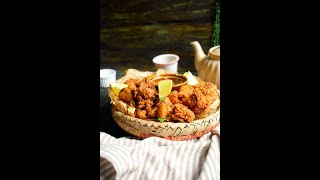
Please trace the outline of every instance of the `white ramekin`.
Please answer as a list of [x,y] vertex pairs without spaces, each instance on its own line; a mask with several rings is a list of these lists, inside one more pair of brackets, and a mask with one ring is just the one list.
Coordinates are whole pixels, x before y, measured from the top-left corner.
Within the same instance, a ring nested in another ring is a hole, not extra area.
[[112,69],[101,69],[100,72],[100,87],[109,87],[109,84],[115,82],[116,80],[116,71]]

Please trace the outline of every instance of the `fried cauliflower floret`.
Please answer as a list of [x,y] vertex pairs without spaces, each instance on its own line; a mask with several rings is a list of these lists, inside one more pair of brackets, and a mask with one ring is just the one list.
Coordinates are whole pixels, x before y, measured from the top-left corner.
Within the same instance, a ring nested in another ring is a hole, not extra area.
[[210,82],[206,82],[202,84],[204,85],[203,86],[199,88],[202,94],[207,97],[210,98],[211,103],[212,103],[218,98],[217,87],[217,86]]
[[204,82],[202,81],[199,86],[200,87],[195,88],[193,95],[193,98],[189,98],[192,100],[189,100],[190,104],[190,109],[192,109],[195,113],[196,114],[201,113],[212,104],[215,100],[219,98],[216,85],[210,82]]
[[147,110],[151,109],[154,104],[154,103],[153,101],[149,99],[145,100],[141,98],[138,98],[138,108],[142,109],[146,109]]
[[120,100],[125,102],[129,104],[130,104],[130,101],[134,99],[133,98],[132,92],[128,87],[126,88],[122,88],[124,89],[120,90],[119,94],[119,98]]
[[186,106],[182,104],[175,104],[173,109],[172,120],[180,121],[181,122],[190,122],[195,119],[195,115],[193,111],[192,111]]
[[156,118],[157,117],[158,107],[157,106],[153,108],[152,108],[148,110],[147,109],[147,114],[149,118]]
[[210,98],[207,98],[209,97],[203,95],[200,89],[195,89],[193,95],[193,96],[190,100],[190,109],[195,113],[199,113],[205,109],[211,104],[213,103],[211,102],[210,104]]
[[158,104],[158,113],[157,113],[159,118],[161,118],[165,119],[171,115],[173,110],[172,105],[172,103],[171,103],[169,98],[167,97],[165,97],[163,101],[159,103]]
[[178,103],[182,103],[180,99],[179,98],[179,94],[177,90],[175,90],[171,92],[168,96],[169,100],[170,98],[171,103],[175,104]]
[[136,113],[136,117],[142,119],[147,119],[147,114],[146,116],[147,112],[146,110],[142,110],[138,108],[137,108],[135,112]]
[[139,85],[141,81],[142,80],[136,79],[129,79],[124,83],[127,84],[129,89],[133,91],[136,91],[138,86],[139,86]]
[[185,86],[181,86],[179,89],[179,93],[178,94],[180,100],[181,98],[182,104],[189,106],[188,105],[188,103],[187,102],[190,97],[193,93],[194,89],[191,85],[183,85]]
[[154,108],[148,110],[144,109],[137,108],[135,112],[136,113],[136,117],[142,119],[149,119],[156,118],[157,114],[158,107],[154,107]]
[[145,82],[146,81],[142,81],[139,85],[139,87],[137,89],[137,98],[139,95],[141,99],[147,99],[154,100],[156,99],[158,94],[154,84]]

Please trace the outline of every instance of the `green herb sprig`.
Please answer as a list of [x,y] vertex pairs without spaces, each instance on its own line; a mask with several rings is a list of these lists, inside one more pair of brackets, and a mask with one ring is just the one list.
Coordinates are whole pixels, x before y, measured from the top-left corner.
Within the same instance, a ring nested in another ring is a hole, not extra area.
[[161,123],[165,122],[164,121],[164,119],[162,118],[158,118],[158,121]]
[[217,0],[216,6],[216,10],[215,25],[213,34],[212,38],[213,46],[219,46],[220,44],[220,0]]

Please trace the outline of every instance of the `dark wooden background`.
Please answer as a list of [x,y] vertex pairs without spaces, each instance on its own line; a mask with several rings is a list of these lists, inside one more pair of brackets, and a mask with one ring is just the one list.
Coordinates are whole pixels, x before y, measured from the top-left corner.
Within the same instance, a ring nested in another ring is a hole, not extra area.
[[144,71],[151,70],[156,70],[152,62],[152,58],[160,54],[169,53],[177,54],[180,58],[178,72],[182,73],[189,70],[195,73],[194,60],[194,52],[190,44],[193,41],[199,41],[205,53],[207,53],[209,48],[213,46],[212,37],[214,28],[216,0],[123,0],[100,0],[100,11],[101,15],[100,28],[100,68],[110,68],[114,69],[118,72],[122,72],[129,68],[133,68]]

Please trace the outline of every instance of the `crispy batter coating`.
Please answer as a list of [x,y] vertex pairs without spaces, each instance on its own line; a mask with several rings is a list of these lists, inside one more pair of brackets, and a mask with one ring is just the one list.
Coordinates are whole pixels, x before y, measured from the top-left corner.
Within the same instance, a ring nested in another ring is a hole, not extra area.
[[139,85],[141,81],[142,80],[136,79],[129,79],[124,83],[127,84],[129,89],[133,91],[137,90],[137,88]]
[[208,96],[206,97],[211,98],[212,102],[213,101],[218,98],[217,87],[217,86],[210,82],[205,82],[201,88],[200,86],[200,89],[203,95]]
[[172,116],[172,120],[174,120],[182,122],[192,122],[190,121],[194,120],[195,116],[194,112],[192,111],[186,106],[182,104],[175,104],[174,107]]
[[138,104],[138,108],[142,109],[146,109],[147,110],[152,109],[152,107],[154,104],[154,102],[152,100],[148,99],[144,100],[146,99],[142,99],[138,98],[139,99]]
[[156,118],[157,116],[158,107],[154,107],[154,108],[148,110],[144,109],[137,108],[135,112],[136,113],[136,117],[142,119],[149,119]]
[[139,95],[142,99],[146,99],[155,100],[157,97],[158,93],[154,84],[145,82],[146,81],[141,81],[141,83],[140,83],[138,88],[137,89],[137,98]]
[[182,103],[182,102],[179,98],[179,94],[177,90],[175,90],[171,92],[168,96],[169,100],[170,98],[171,103],[175,104],[178,103]]
[[147,114],[149,118],[156,118],[157,117],[158,107],[157,106],[151,109],[147,110]]
[[183,85],[185,86],[181,86],[179,89],[179,93],[178,95],[180,100],[181,98],[182,104],[183,104],[187,106],[189,106],[188,101],[190,98],[190,96],[192,96],[194,89],[191,85]]
[[124,89],[120,90],[119,95],[119,99],[123,101],[128,103],[129,104],[132,99],[133,101],[133,97],[132,92],[128,87],[126,88],[122,88]]
[[147,114],[146,116],[147,112],[146,110],[142,110],[138,108],[137,108],[135,112],[136,113],[136,117],[142,119],[147,119]]
[[197,89],[194,90],[193,96],[195,97],[196,101],[195,106],[191,106],[190,109],[193,110],[194,113],[199,113],[205,109],[211,104],[214,102],[210,102],[211,100],[211,98],[209,98],[206,96],[202,94],[201,90],[197,88]]
[[159,103],[158,104],[158,117],[165,119],[172,114],[173,109],[172,107],[172,103],[171,103],[169,98],[167,97],[165,97],[163,101]]

